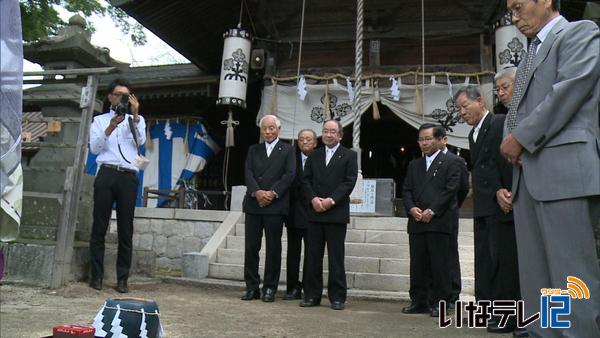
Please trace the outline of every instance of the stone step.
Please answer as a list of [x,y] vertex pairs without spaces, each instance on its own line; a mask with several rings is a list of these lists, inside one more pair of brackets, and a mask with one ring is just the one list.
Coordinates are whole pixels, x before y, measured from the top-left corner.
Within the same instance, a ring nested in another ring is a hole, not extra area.
[[[394,258],[398,259],[403,258],[409,258],[409,247],[408,243],[402,244],[363,243],[345,242],[346,256],[368,257],[381,258]],[[227,236],[225,248],[229,249],[242,250],[244,249],[244,237],[236,236]],[[473,253],[474,249],[473,245],[461,245],[459,248],[460,254],[466,258],[469,257],[473,257]],[[287,246],[287,244],[282,245],[283,251]],[[264,248],[265,246],[263,237],[263,243],[261,247]]]
[[[346,235],[346,242],[367,243],[396,244],[404,244],[408,243],[408,233],[404,230],[374,230],[352,229],[348,229]],[[473,232],[459,232],[458,241],[460,245],[473,245]],[[235,236],[244,236],[245,233],[244,224],[236,224]],[[285,229],[282,234],[282,241],[287,241],[287,232]]]
[[[408,291],[409,287],[409,276],[406,274],[389,274],[373,273],[351,272],[347,271],[346,275],[348,288],[353,289],[388,291]],[[234,264],[214,263],[209,264],[209,277],[214,278],[233,280],[243,280],[243,266]],[[463,286],[462,289],[464,294],[473,294],[473,278],[463,276],[462,281]],[[282,267],[280,278],[281,283],[286,283],[286,272],[284,267]],[[328,275],[327,271],[324,271],[323,280],[325,286],[327,283]],[[264,271],[264,267],[260,266],[259,271],[262,277]]]
[[[406,231],[408,220],[408,218],[402,217],[351,217],[350,224],[348,225],[348,229],[373,230],[397,230]],[[459,232],[473,232],[473,219],[469,218],[459,218]]]
[[[408,218],[404,217],[389,217],[357,216],[350,217],[350,222],[348,225],[348,229],[375,230],[399,230],[406,231],[406,229]],[[473,232],[473,218],[459,218],[459,232]],[[245,219],[244,213],[238,221],[243,224]]]
[[[395,274],[409,274],[409,270],[410,259],[379,258],[367,257],[345,256],[345,266],[347,271],[352,272]],[[217,254],[216,262],[220,263],[242,265],[244,261],[244,251],[224,248],[219,248]],[[474,264],[473,260],[461,259],[461,272],[464,277],[470,277],[474,276]],[[259,254],[260,260],[260,265],[264,264],[265,254],[263,249]],[[285,265],[286,255],[285,250],[282,254],[282,265]],[[324,256],[323,267],[327,267],[327,255]],[[303,257],[301,257],[301,267],[303,263]]]

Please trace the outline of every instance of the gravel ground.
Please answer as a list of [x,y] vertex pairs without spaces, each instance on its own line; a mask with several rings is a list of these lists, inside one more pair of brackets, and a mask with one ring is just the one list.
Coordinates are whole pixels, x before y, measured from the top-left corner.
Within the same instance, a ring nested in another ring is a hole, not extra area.
[[[426,315],[403,315],[400,309],[408,303],[399,301],[380,301],[349,298],[344,311],[331,311],[325,298],[318,308],[300,308],[297,301],[282,301],[279,295],[274,303],[255,301],[246,302],[240,301],[241,291],[213,286],[195,286],[156,282],[141,284],[131,284],[128,296],[155,300],[159,307],[166,337],[287,337],[310,336],[405,337],[510,337],[511,335],[488,334],[484,329],[449,328],[440,330],[437,325],[437,320]],[[124,298],[107,285],[103,291],[96,291],[81,283],[75,283],[57,290],[4,284],[0,286],[0,337],[43,337],[51,335],[53,326],[59,324],[91,324],[94,317],[107,298]]]

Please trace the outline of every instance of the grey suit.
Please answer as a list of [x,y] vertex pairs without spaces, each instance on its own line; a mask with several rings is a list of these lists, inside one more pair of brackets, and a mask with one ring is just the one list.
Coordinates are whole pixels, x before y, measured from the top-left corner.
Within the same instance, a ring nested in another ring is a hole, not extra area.
[[571,304],[571,329],[541,329],[538,321],[527,328],[533,336],[554,337],[600,337],[600,274],[595,247],[593,228],[597,221],[600,202],[600,145],[598,139],[598,103],[600,96],[600,34],[597,25],[589,21],[569,22],[561,18],[539,47],[524,88],[524,96],[518,104],[517,126],[511,133],[524,148],[521,156],[522,165],[513,170],[514,207],[522,296],[528,316],[540,311],[540,288],[566,288],[567,276],[577,276],[586,283],[592,296],[589,300],[574,300]]

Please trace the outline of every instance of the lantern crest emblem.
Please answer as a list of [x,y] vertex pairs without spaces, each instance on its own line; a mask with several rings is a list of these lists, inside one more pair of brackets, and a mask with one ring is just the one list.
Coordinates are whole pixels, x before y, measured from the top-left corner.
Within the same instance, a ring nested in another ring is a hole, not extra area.
[[225,59],[223,62],[223,69],[229,72],[224,75],[224,80],[233,80],[245,82],[247,81],[247,76],[243,75],[248,73],[249,64],[246,60],[246,56],[240,47],[231,54],[232,58]]

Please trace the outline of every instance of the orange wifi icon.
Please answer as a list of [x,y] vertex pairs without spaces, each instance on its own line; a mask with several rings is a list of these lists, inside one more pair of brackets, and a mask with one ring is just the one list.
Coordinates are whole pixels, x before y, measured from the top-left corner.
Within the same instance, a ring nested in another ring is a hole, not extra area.
[[572,276],[567,276],[567,290],[568,294],[574,299],[590,299],[590,293],[588,288],[586,284],[580,279],[576,277]]

